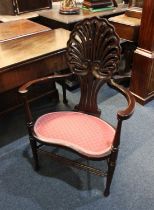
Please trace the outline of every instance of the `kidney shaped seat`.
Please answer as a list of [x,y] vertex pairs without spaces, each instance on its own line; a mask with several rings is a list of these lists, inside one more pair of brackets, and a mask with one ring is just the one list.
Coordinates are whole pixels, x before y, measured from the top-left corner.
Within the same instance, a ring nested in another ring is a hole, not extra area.
[[49,143],[58,144],[64,146],[69,147],[75,150],[80,153],[89,157],[102,157],[110,153],[111,147],[113,142],[115,131],[111,126],[104,121],[96,117],[82,113],[78,112],[52,112],[54,113],[49,113],[42,116],[37,120],[34,126],[34,131],[37,137],[45,142]]

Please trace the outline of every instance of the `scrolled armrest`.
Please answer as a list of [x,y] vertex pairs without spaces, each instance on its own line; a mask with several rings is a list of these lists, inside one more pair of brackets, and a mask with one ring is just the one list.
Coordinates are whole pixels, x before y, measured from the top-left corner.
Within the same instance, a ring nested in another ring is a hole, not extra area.
[[67,74],[55,75],[44,77],[38,79],[32,80],[26,83],[20,87],[18,91],[19,91],[19,93],[23,94],[27,93],[30,87],[36,84],[38,84],[46,82],[50,80],[54,80],[58,79],[56,80],[60,79],[64,79],[73,75],[73,73],[69,73]]
[[117,118],[122,120],[126,120],[126,119],[130,118],[134,111],[135,107],[135,99],[133,95],[132,95],[130,91],[125,88],[124,88],[113,81],[113,79],[111,79],[109,83],[110,86],[115,89],[122,93],[122,95],[124,95],[127,101],[128,105],[124,110],[121,110],[117,112]]

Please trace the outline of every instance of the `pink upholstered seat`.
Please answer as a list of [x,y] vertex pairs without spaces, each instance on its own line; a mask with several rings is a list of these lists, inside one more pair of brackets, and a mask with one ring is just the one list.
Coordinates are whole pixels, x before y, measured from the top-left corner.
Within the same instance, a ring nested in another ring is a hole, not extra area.
[[42,116],[37,120],[34,126],[34,131],[38,139],[39,139],[45,142],[66,146],[75,150],[82,154],[86,155],[90,157],[102,157],[110,152],[111,147],[113,142],[115,131],[111,126],[104,121],[96,117],[89,115],[81,113],[75,112],[52,112],[54,113],[49,113]]

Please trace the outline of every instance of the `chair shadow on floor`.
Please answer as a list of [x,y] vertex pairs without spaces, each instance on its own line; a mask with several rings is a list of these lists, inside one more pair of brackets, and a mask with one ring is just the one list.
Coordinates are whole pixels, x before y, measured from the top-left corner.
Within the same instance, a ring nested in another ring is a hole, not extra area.
[[[58,161],[52,160],[52,158],[51,157],[47,157],[47,154],[40,153],[39,155],[40,165],[40,170],[35,172],[44,177],[50,177],[51,179],[54,178],[68,184],[69,185],[76,189],[80,191],[88,191],[89,193],[94,190],[102,192],[103,185],[102,182],[102,177],[100,177],[100,182],[98,182],[97,176],[92,174],[88,171],[83,171],[82,174],[80,169],[72,168],[72,167],[65,164],[59,163]],[[54,147],[49,149],[49,151],[56,154],[65,155],[65,156],[70,158],[71,159],[79,162],[85,164],[85,160],[77,155],[65,150],[58,148]],[[28,161],[31,166],[33,171],[33,158],[31,153],[30,146],[28,145],[23,152],[23,157]],[[106,166],[96,161],[89,161],[87,164],[100,168],[105,169]],[[94,176],[95,177],[97,178],[95,180]]]

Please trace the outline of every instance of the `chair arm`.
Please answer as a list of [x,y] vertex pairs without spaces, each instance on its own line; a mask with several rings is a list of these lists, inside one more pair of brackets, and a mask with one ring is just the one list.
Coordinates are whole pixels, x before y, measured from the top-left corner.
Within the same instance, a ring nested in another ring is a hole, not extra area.
[[122,93],[122,95],[124,95],[126,99],[128,104],[127,108],[126,108],[123,110],[119,110],[117,113],[117,118],[121,120],[125,120],[129,118],[130,118],[134,111],[135,105],[135,99],[133,95],[132,95],[130,91],[125,88],[124,88],[120,85],[119,85],[113,81],[113,80],[112,78],[109,82],[109,85],[113,88]]
[[69,77],[73,75],[73,73],[69,73],[67,74],[59,75],[55,75],[44,77],[38,79],[32,80],[23,85],[19,88],[19,93],[23,94],[27,93],[29,88],[34,85],[37,84],[43,83],[48,81],[50,80],[63,79]]

